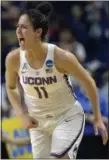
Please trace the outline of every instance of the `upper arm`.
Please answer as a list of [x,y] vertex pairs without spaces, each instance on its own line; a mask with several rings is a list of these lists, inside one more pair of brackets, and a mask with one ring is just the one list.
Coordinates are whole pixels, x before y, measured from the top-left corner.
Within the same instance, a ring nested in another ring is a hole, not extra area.
[[57,55],[56,61],[56,65],[59,70],[61,70],[61,72],[66,73],[70,73],[77,79],[81,82],[87,84],[88,84],[89,80],[93,80],[92,79],[90,75],[86,70],[87,69],[84,69],[82,65],[78,62],[77,58],[71,53],[60,49],[58,47],[57,51],[56,55]]
[[16,88],[17,78],[18,80],[17,66],[17,62],[15,56],[13,54],[9,53],[6,58],[5,67],[6,65],[6,70],[5,74],[6,80],[6,87],[7,87],[11,89],[15,89]]

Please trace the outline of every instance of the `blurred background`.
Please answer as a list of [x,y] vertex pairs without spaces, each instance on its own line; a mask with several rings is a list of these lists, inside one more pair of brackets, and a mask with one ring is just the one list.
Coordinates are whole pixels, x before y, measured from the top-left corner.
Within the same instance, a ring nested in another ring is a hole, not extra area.
[[[109,33],[108,23],[109,19],[108,14],[109,3],[105,1],[90,1],[82,2],[68,1],[64,2],[58,1],[60,2],[50,2],[53,6],[53,13],[51,17],[50,27],[48,34],[48,42],[55,44],[62,48],[71,52],[76,56],[79,61],[90,73],[96,82],[98,88],[98,92],[100,104],[100,107],[104,122],[108,130],[108,66],[108,55],[109,47],[108,49]],[[34,7],[39,2],[17,1],[1,1],[1,25],[2,29],[1,42],[2,59],[1,64],[1,85],[2,101],[1,105],[2,121],[2,129],[1,127],[2,135],[1,143],[2,145],[2,159],[9,158],[17,158],[27,156],[27,158],[31,157],[31,147],[29,139],[29,135],[26,130],[22,132],[19,124],[17,129],[17,119],[12,119],[15,118],[15,114],[10,104],[6,93],[5,82],[5,59],[7,54],[12,50],[18,47],[18,43],[16,37],[15,31],[16,27],[16,21],[18,20],[21,10],[22,9]],[[93,116],[90,102],[85,93],[83,88],[82,88],[77,80],[71,75],[68,76],[71,81],[71,85],[73,85],[76,94],[79,100],[82,105],[86,115],[86,124],[83,139],[80,146],[77,157],[79,159],[108,159],[108,144],[105,146],[102,145],[101,135],[95,136],[93,128]],[[21,140],[26,136],[25,143]],[[19,137],[19,142],[17,141]]]

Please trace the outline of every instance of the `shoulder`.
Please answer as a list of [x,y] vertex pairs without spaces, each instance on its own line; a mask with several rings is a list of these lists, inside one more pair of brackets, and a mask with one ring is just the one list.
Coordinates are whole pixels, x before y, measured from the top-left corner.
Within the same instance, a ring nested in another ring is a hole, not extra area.
[[13,50],[7,54],[9,55],[6,56],[6,62],[5,63],[7,67],[14,67],[14,69],[18,69],[19,68],[20,60],[20,48],[16,48],[18,49]]
[[73,53],[69,52],[70,51],[64,50],[62,49],[57,46],[56,45],[54,51],[55,55],[54,53],[55,59],[58,63],[58,61],[62,61],[66,60],[71,57],[74,56]]
[[73,53],[67,51],[62,49],[57,46],[55,46],[54,53],[54,59],[55,65],[58,70],[63,73],[65,73],[64,69],[67,64],[71,61],[73,62],[75,59],[75,55],[74,57]]
[[18,49],[13,50],[10,52],[8,54],[6,58],[8,61],[13,60],[17,60],[15,59],[19,58],[20,52],[20,48],[16,48]]

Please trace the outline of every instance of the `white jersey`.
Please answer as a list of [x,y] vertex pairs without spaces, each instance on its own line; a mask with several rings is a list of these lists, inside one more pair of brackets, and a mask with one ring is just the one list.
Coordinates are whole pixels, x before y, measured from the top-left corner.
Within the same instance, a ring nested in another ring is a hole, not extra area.
[[[54,49],[55,45],[51,44],[48,44],[48,52],[44,63],[42,68],[36,70],[36,69],[31,68],[25,56],[26,52],[22,50],[20,50],[20,67],[19,71],[20,83],[23,89],[25,103],[28,109],[29,113],[36,115],[37,117],[41,117],[46,115],[51,114],[54,116],[61,115],[64,111],[65,113],[68,109],[72,108],[74,101],[74,96],[73,96],[71,87],[69,84],[67,75],[65,75],[61,73],[58,71],[57,70],[54,63]],[[81,109],[79,108],[74,107],[73,110],[74,110],[74,114],[78,112],[81,112]]]

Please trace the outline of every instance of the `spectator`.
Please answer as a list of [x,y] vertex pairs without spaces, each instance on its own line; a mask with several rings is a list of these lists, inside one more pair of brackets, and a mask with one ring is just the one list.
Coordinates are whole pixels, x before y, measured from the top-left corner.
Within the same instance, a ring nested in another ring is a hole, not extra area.
[[62,48],[71,52],[76,56],[80,63],[84,63],[86,58],[86,52],[84,47],[80,42],[76,41],[76,38],[73,33],[71,29],[67,28],[63,28],[60,32],[59,36],[59,40],[58,45]]
[[83,18],[84,16],[83,17],[84,12],[81,6],[79,5],[72,5],[70,14],[71,15],[67,16],[68,22],[68,24],[70,24],[74,33],[75,33],[77,40],[78,41],[84,44],[86,44],[88,38],[88,34],[86,28],[86,26],[85,26]]
[[1,7],[2,11],[2,18],[1,16],[2,20],[2,29],[8,29],[6,28],[10,29],[14,29],[13,28],[15,25],[15,23],[18,17],[19,17],[20,11],[18,7],[13,4],[14,3],[10,1],[9,3],[9,1],[5,2],[7,1],[2,1],[2,9]]
[[108,101],[108,88],[109,84],[108,79],[108,72],[106,72],[103,77],[104,84],[103,85],[100,90],[100,92],[103,96],[104,95],[106,101],[108,104],[109,99]]

